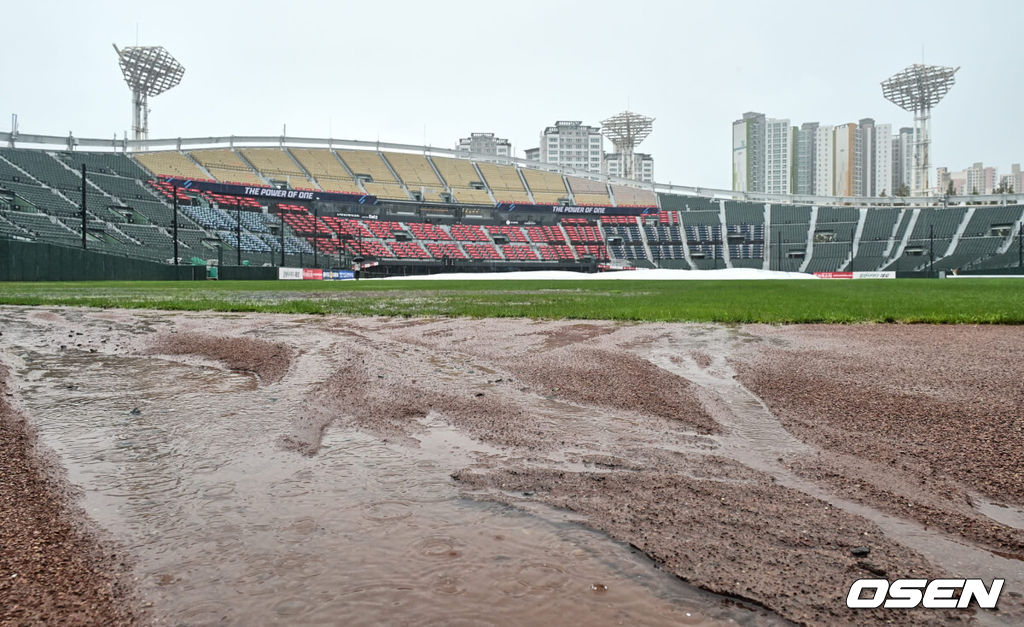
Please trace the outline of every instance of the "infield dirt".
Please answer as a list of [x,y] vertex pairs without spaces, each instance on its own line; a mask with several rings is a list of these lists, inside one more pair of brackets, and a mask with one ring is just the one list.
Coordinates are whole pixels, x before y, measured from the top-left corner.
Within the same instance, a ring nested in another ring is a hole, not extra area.
[[[212,409],[185,422],[159,425],[166,431],[209,428],[203,420],[248,420],[246,412],[272,407],[261,426],[276,451],[261,452],[260,466],[309,464],[325,481],[352,481],[361,459],[346,457],[346,475],[329,474],[342,437],[387,449],[444,472],[465,498],[502,503],[542,517],[554,506],[577,522],[640,550],[664,571],[720,596],[699,597],[707,621],[758,622],[776,617],[801,623],[973,621],[1012,624],[1024,620],[1024,361],[1024,327],[855,325],[782,327],[499,320],[364,318],[112,311],[0,307],[0,350],[11,371],[13,402],[72,469],[102,453],[77,451],[57,419],[38,415],[41,408],[72,413],[94,402],[71,393],[94,383],[79,370],[116,376],[130,367],[143,373],[126,383],[143,387],[165,374],[198,387],[187,403],[203,402]],[[999,612],[851,611],[844,604],[849,585],[861,577],[1006,577]],[[156,617],[178,619],[184,610],[160,590],[175,586],[174,560],[196,567],[196,558],[172,543],[163,545],[158,558],[148,552],[136,519],[118,526],[109,501],[86,499],[85,512],[130,537],[144,598],[156,600]],[[202,467],[222,490],[226,506],[242,507],[241,490],[260,477],[217,476],[232,459],[205,460]],[[176,416],[169,383],[157,391],[137,390],[143,415]],[[148,500],[177,499],[175,512],[191,514],[187,486],[145,496]],[[405,488],[371,507],[376,525],[408,495]],[[57,372],[70,400],[65,407],[38,382]],[[185,475],[176,445],[156,458],[162,470]],[[672,609],[660,609],[637,622],[676,622]],[[301,623],[320,610],[321,599],[287,618]],[[318,511],[308,526],[343,514],[344,501],[333,511]],[[230,562],[242,546],[219,544],[220,561]],[[515,622],[516,617],[494,604],[494,622]],[[28,504],[8,500],[0,506],[8,517]],[[261,506],[281,507],[272,483]],[[89,473],[69,473],[89,493]],[[186,602],[201,603],[202,590],[189,589]],[[381,584],[378,603],[398,593]],[[528,614],[518,622],[536,622],[546,614]],[[353,534],[349,551],[366,540]],[[230,619],[254,610],[227,610]],[[569,607],[557,604],[543,611],[564,612]],[[617,615],[594,613],[595,623]],[[249,421],[233,437],[246,438]],[[451,559],[467,559],[453,547]],[[471,601],[469,591],[453,603]]]

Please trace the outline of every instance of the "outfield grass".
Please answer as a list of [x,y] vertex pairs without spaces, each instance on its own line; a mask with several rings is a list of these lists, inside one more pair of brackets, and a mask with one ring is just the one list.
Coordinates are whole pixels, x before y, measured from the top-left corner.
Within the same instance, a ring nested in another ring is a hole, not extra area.
[[687,321],[748,323],[875,322],[1024,324],[1024,279],[899,280],[640,281],[362,281],[320,282],[306,281],[0,283],[0,305],[61,305],[115,308],[408,316],[522,317],[548,319],[600,319],[646,321]]

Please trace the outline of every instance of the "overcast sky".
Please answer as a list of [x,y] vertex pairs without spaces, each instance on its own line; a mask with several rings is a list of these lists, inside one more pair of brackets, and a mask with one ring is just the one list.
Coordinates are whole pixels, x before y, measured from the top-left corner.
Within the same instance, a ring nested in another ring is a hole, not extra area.
[[130,98],[111,45],[140,45],[164,45],[187,69],[180,86],[150,101],[150,137],[263,134],[278,135],[286,123],[289,135],[387,141],[449,147],[471,131],[494,132],[511,140],[517,153],[537,145],[540,130],[557,120],[579,120],[593,125],[627,108],[656,118],[652,135],[639,148],[654,155],[656,181],[727,189],[731,179],[731,122],[749,110],[775,117],[835,124],[871,117],[895,128],[912,125],[912,116],[881,98],[880,81],[924,57],[926,63],[961,67],[955,87],[933,113],[933,163],[959,170],[978,160],[1007,172],[1010,163],[1024,161],[1024,69],[1020,45],[1024,23],[1024,1],[1007,1],[700,2],[417,1],[305,2],[292,1],[58,2],[35,0],[8,4],[3,11],[4,31],[0,41],[0,113],[18,113],[21,132],[107,138],[131,128]]

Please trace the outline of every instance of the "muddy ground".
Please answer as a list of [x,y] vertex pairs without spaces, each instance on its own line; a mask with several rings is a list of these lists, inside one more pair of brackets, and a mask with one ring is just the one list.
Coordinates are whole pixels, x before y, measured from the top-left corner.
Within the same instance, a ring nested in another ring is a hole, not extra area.
[[135,595],[128,559],[111,540],[105,540],[78,508],[57,460],[38,443],[32,426],[13,410],[8,400],[12,395],[6,384],[7,369],[0,364],[0,625],[74,624],[133,625],[145,617]]
[[[421,449],[426,422],[446,424],[477,446],[471,459],[436,453],[469,498],[505,503],[527,510],[544,504],[573,512],[589,526],[640,549],[666,571],[705,589],[753,602],[790,621],[813,624],[959,621],[1014,624],[1024,620],[1024,360],[1024,328],[878,325],[788,327],[322,317],[109,311],[0,307],[0,348],[16,385],[26,343],[39,352],[75,351],[100,356],[135,356],[254,373],[257,386],[285,404],[277,440],[281,449],[303,456],[320,456],[323,437],[333,429],[353,429],[411,449]],[[848,610],[844,599],[852,581],[866,577],[962,577],[1007,578],[998,612]],[[5,499],[0,516],[18,516],[34,499]],[[85,581],[119,572],[108,562],[93,562]],[[10,587],[0,587],[8,599],[32,606],[35,597],[15,598]]]

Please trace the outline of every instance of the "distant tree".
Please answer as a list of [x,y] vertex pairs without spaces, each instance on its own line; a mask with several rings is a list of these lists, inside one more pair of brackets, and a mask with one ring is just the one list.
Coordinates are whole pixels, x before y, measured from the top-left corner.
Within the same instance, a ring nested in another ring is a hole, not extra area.
[[1015,193],[1013,183],[1011,182],[1007,185],[1006,189],[1006,193],[1009,194],[1013,194]]
[[879,196],[882,197],[886,197],[887,194],[885,189],[884,189],[880,192]]
[[972,190],[971,194],[974,195],[978,195],[979,193],[976,186],[972,188]]
[[955,195],[955,189],[954,184],[952,180],[950,180],[947,185],[946,194],[950,196]]
[[908,197],[910,194],[910,189],[906,184],[902,184],[896,191],[894,195],[900,197]]

